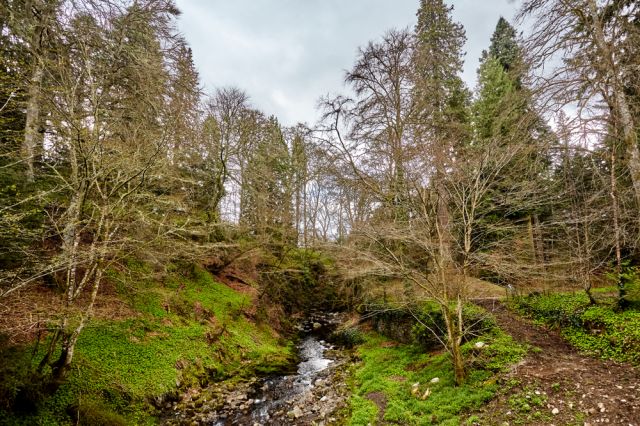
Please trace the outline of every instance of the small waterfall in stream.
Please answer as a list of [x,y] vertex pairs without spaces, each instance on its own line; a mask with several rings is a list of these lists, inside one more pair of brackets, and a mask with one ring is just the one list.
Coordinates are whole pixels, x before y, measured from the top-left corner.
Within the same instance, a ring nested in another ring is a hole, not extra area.
[[296,373],[268,378],[258,382],[252,391],[246,395],[247,401],[242,410],[234,407],[225,407],[214,415],[212,425],[217,426],[240,425],[286,425],[294,423],[296,418],[304,416],[304,411],[294,402],[302,401],[305,394],[312,392],[315,385],[323,380],[322,373],[330,367],[334,360],[326,357],[326,351],[335,348],[326,340],[340,321],[340,316],[336,313],[313,313],[299,328],[301,335],[301,340],[297,346],[299,358]]

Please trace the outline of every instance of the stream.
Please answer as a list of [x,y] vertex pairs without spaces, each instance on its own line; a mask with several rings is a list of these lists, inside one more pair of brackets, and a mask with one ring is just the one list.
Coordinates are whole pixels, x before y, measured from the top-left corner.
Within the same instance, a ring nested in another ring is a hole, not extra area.
[[336,423],[335,413],[344,406],[347,400],[348,390],[343,377],[346,373],[347,359],[345,352],[326,341],[341,319],[340,314],[334,313],[312,313],[307,320],[299,326],[300,340],[297,346],[299,360],[295,373],[255,380],[248,383],[243,383],[225,393],[224,406],[213,411],[204,409],[196,416],[182,414],[180,424],[190,424],[220,426],[239,425],[257,426],[268,425],[328,425]]

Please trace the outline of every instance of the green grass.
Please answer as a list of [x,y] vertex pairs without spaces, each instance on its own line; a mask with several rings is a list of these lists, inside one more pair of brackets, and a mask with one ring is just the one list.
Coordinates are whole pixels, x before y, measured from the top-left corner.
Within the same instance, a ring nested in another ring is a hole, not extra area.
[[[354,394],[350,401],[350,425],[360,425],[375,424],[378,414],[378,407],[366,396],[375,392],[382,392],[388,401],[384,414],[384,420],[395,424],[412,425],[462,425],[461,415],[465,412],[479,407],[494,396],[498,389],[495,379],[497,373],[523,357],[526,350],[518,345],[507,335],[497,329],[479,339],[489,344],[482,351],[473,350],[473,341],[462,346],[469,364],[468,379],[464,385],[459,387],[454,386],[454,375],[449,356],[445,353],[426,353],[416,345],[402,345],[396,344],[374,333],[366,334],[366,342],[358,347],[358,354],[362,360],[354,373]],[[419,383],[419,393],[416,397],[411,391],[413,383]],[[424,401],[421,396],[428,388],[432,392]],[[429,383],[435,377],[440,379],[438,383]]]
[[514,307],[522,313],[540,322],[560,329],[564,337],[573,345],[580,350],[603,358],[629,362],[640,366],[640,311],[632,309],[621,311],[617,309],[614,298],[600,298],[600,303],[594,306],[589,304],[588,298],[583,292],[572,294],[554,294],[533,296],[517,298],[512,301]]
[[[182,388],[204,385],[209,381],[227,379],[238,380],[255,374],[271,372],[289,365],[294,353],[292,344],[278,337],[268,325],[250,322],[242,311],[251,304],[249,298],[214,280],[212,276],[203,270],[196,269],[187,277],[175,275],[167,279],[164,286],[149,282],[138,282],[134,291],[122,285],[123,295],[140,314],[137,318],[115,321],[94,321],[83,331],[78,342],[73,366],[68,379],[55,394],[42,402],[36,414],[8,420],[0,407],[0,424],[72,424],[70,413],[78,413],[85,418],[85,424],[156,424],[155,412],[148,402],[154,397],[175,392],[179,384]],[[16,364],[38,362],[38,356],[31,360],[27,349],[13,354]],[[20,368],[15,368],[15,372],[18,381]]]

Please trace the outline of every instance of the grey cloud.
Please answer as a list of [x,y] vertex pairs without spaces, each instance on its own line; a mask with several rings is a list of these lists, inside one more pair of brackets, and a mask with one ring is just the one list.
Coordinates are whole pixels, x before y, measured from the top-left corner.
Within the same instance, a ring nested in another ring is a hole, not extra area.
[[[214,87],[234,85],[246,90],[255,105],[266,113],[278,116],[284,124],[290,125],[300,121],[314,122],[317,116],[315,106],[319,97],[328,92],[335,93],[343,90],[343,72],[353,64],[358,47],[381,36],[388,28],[413,27],[419,2],[415,0],[177,0],[178,5],[183,13],[179,21],[179,28],[193,48],[195,62],[206,90],[211,91]],[[464,77],[468,84],[473,88],[478,57],[489,42],[489,38],[500,15],[511,18],[517,6],[506,0],[454,0],[454,18],[465,26],[467,33],[467,60]]]

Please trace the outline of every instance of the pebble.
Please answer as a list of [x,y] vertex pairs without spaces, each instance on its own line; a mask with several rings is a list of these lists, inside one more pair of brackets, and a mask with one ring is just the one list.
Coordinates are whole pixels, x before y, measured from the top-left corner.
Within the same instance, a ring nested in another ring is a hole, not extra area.
[[555,408],[554,407],[552,411],[551,411],[553,415],[555,415],[559,414],[560,410],[556,407]]

